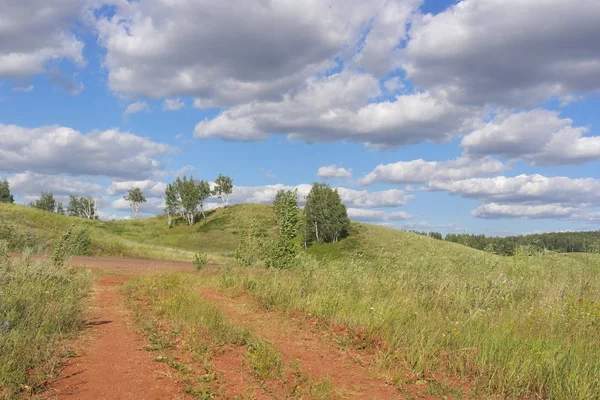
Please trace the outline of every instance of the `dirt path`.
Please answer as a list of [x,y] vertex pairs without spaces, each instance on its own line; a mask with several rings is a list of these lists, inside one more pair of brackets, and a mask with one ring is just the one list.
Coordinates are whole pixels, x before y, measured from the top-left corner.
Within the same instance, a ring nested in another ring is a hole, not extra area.
[[361,360],[355,355],[341,350],[332,341],[316,332],[289,321],[275,313],[261,311],[256,308],[248,298],[243,297],[236,299],[227,298],[215,291],[207,289],[202,289],[201,294],[204,298],[211,301],[222,309],[230,319],[237,324],[249,327],[259,336],[268,341],[279,351],[288,363],[298,360],[304,373],[308,374],[314,382],[329,380],[334,386],[340,397],[351,399],[398,399],[403,397],[395,387],[374,376],[373,372],[368,368],[369,360],[365,359]]
[[81,340],[76,346],[79,357],[71,358],[61,373],[62,379],[52,384],[46,395],[46,399],[86,399],[105,400],[128,399],[175,399],[184,398],[177,383],[170,379],[169,367],[162,363],[154,362],[150,359],[151,354],[142,349],[144,342],[126,323],[127,318],[122,305],[122,296],[116,288],[124,282],[124,277],[114,276],[101,277],[92,297],[92,305],[86,325],[89,335]]

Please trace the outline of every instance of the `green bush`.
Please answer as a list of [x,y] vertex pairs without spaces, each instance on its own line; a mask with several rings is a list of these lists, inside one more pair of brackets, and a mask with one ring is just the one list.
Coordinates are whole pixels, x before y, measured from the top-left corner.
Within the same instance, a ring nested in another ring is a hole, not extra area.
[[208,258],[206,253],[197,252],[194,256],[193,263],[194,267],[199,271],[203,269],[207,266],[208,262]]

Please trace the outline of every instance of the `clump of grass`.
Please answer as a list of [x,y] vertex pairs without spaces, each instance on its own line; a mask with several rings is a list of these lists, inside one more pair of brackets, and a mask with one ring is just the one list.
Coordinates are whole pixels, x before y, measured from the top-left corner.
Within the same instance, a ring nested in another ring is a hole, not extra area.
[[374,259],[357,257],[349,261],[318,261],[305,257],[300,267],[290,271],[268,270],[260,268],[226,269],[197,278],[227,290],[246,291],[255,296],[267,309],[298,310],[348,327],[361,334],[361,343],[385,343],[388,367],[406,366],[413,375],[426,379],[436,373],[462,377],[473,382],[475,390],[510,398],[526,396],[557,399],[579,399],[600,398],[600,341],[600,257],[586,254],[501,257],[444,243],[437,249],[439,241],[405,234],[402,250]]
[[199,252],[195,252],[194,258],[192,262],[196,270],[200,271],[205,268],[208,264],[208,258],[207,254]]
[[[23,259],[10,259],[0,255],[0,398],[3,394],[9,397],[22,390],[33,392],[39,389],[43,382],[54,374],[60,361],[61,341],[81,328],[83,305],[91,284],[91,276],[88,271],[65,269],[44,261],[32,261],[29,257],[30,252],[25,251]],[[0,242],[0,254],[4,253],[5,245]]]
[[280,355],[271,345],[263,340],[255,339],[247,347],[246,357],[252,370],[262,379],[269,379],[280,378],[282,375],[282,363]]

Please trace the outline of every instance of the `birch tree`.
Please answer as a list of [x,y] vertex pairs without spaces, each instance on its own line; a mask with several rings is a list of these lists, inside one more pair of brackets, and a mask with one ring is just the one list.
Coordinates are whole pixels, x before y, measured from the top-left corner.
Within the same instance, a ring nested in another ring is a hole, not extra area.
[[6,179],[2,181],[0,181],[0,203],[14,203],[14,198],[10,191],[10,187],[9,183]]
[[199,186],[192,176],[188,179],[185,175],[183,179],[178,177],[175,182],[175,187],[179,200],[180,210],[184,218],[191,227],[194,224],[196,215],[201,202],[200,184]]
[[326,183],[314,183],[307,197],[306,205],[304,210],[305,218],[305,224],[311,229],[308,232],[307,241],[316,240],[317,243],[327,243],[336,242],[347,235],[349,230],[350,224],[347,214],[347,210],[345,206],[342,202],[338,192],[332,189]]
[[132,187],[128,192],[124,199],[129,202],[131,209],[135,219],[139,218],[139,213],[141,204],[148,202],[139,187]]
[[168,226],[172,228],[173,222],[173,216],[181,214],[181,206],[177,190],[175,184],[168,184],[165,193],[165,212],[168,217]]
[[215,181],[215,185],[214,189],[213,194],[222,200],[222,204],[226,207],[228,206],[228,202],[233,190],[233,181],[229,176],[225,176],[220,173]]
[[198,188],[199,204],[199,206],[204,219],[205,218],[206,218],[204,211],[204,200],[205,200],[211,196],[212,194],[209,183],[204,180],[202,180],[197,183]]

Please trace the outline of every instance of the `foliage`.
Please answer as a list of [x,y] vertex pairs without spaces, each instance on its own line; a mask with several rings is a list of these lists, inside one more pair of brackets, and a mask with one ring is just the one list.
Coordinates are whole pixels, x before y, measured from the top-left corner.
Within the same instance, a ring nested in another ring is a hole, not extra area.
[[557,232],[517,236],[499,237],[487,237],[486,235],[462,234],[447,234],[444,240],[461,244],[481,250],[488,250],[500,255],[513,255],[519,250],[521,246],[528,246],[536,248],[539,251],[553,251],[562,253],[575,252],[585,252],[594,253],[600,240],[600,231],[591,231],[587,232]]
[[90,230],[86,227],[74,233],[74,230],[77,224],[72,224],[69,228],[60,238],[55,245],[51,258],[55,266],[63,266],[69,256],[76,255],[86,255],[88,256],[92,254],[92,243],[89,231]]
[[274,201],[276,221],[278,234],[275,240],[274,239],[264,251],[264,257],[266,266],[284,269],[292,267],[299,250],[298,246],[294,241],[298,233],[299,219],[299,209],[297,203],[297,190],[291,191],[287,191],[279,190]]
[[82,218],[91,219],[98,219],[95,199],[91,196],[82,197],[78,198],[76,196],[70,195],[70,199],[69,204],[67,208],[68,215]]
[[0,182],[0,203],[14,203],[14,198],[10,191],[10,187],[9,183],[6,179],[1,181]]
[[342,202],[338,192],[332,189],[326,183],[314,183],[307,197],[304,211],[306,224],[311,229],[304,229],[307,235],[306,242],[328,243],[337,242],[338,240],[347,236],[350,228],[350,221],[347,215],[347,211],[345,206]]
[[229,198],[233,191],[233,180],[229,176],[225,176],[220,173],[215,182],[215,186],[212,194],[216,196],[221,199],[225,207],[228,207]]
[[254,218],[250,226],[250,229],[243,228],[240,234],[240,238],[238,248],[234,251],[234,256],[236,264],[243,267],[248,267],[254,265],[257,261],[263,257],[263,251],[264,245],[260,238],[257,226],[256,218]]
[[199,271],[205,268],[208,264],[208,257],[206,253],[196,252],[194,256],[193,262],[192,262],[195,268]]
[[124,200],[128,201],[133,213],[135,219],[139,218],[139,213],[141,204],[148,202],[142,191],[139,187],[133,187],[128,190],[127,196],[124,196]]
[[178,198],[178,193],[175,184],[168,184],[165,191],[165,212],[168,217],[168,225],[170,229],[173,225],[173,217],[181,213],[181,207],[180,202]]
[[196,216],[199,208],[205,218],[203,207],[204,200],[211,196],[210,184],[204,180],[198,181],[191,177],[184,176],[183,179],[178,177],[174,183],[167,186],[165,193],[166,203],[165,211],[169,219],[169,226],[172,226],[172,215],[179,213],[191,227],[195,222]]
[[57,202],[56,205],[56,214],[63,215],[65,215],[65,211],[62,202]]
[[26,256],[22,259],[0,258],[0,291],[2,298],[0,304],[0,398],[20,398],[17,393],[27,389],[30,393],[27,397],[41,389],[47,380],[53,378],[61,355],[64,351],[61,344],[64,339],[81,328],[83,320],[82,313],[84,302],[91,285],[91,274],[84,270],[69,270],[54,266],[48,262],[31,260]]
[[46,211],[51,212],[55,212],[56,208],[56,200],[51,192],[42,192],[38,199],[30,203],[30,206],[36,208]]

